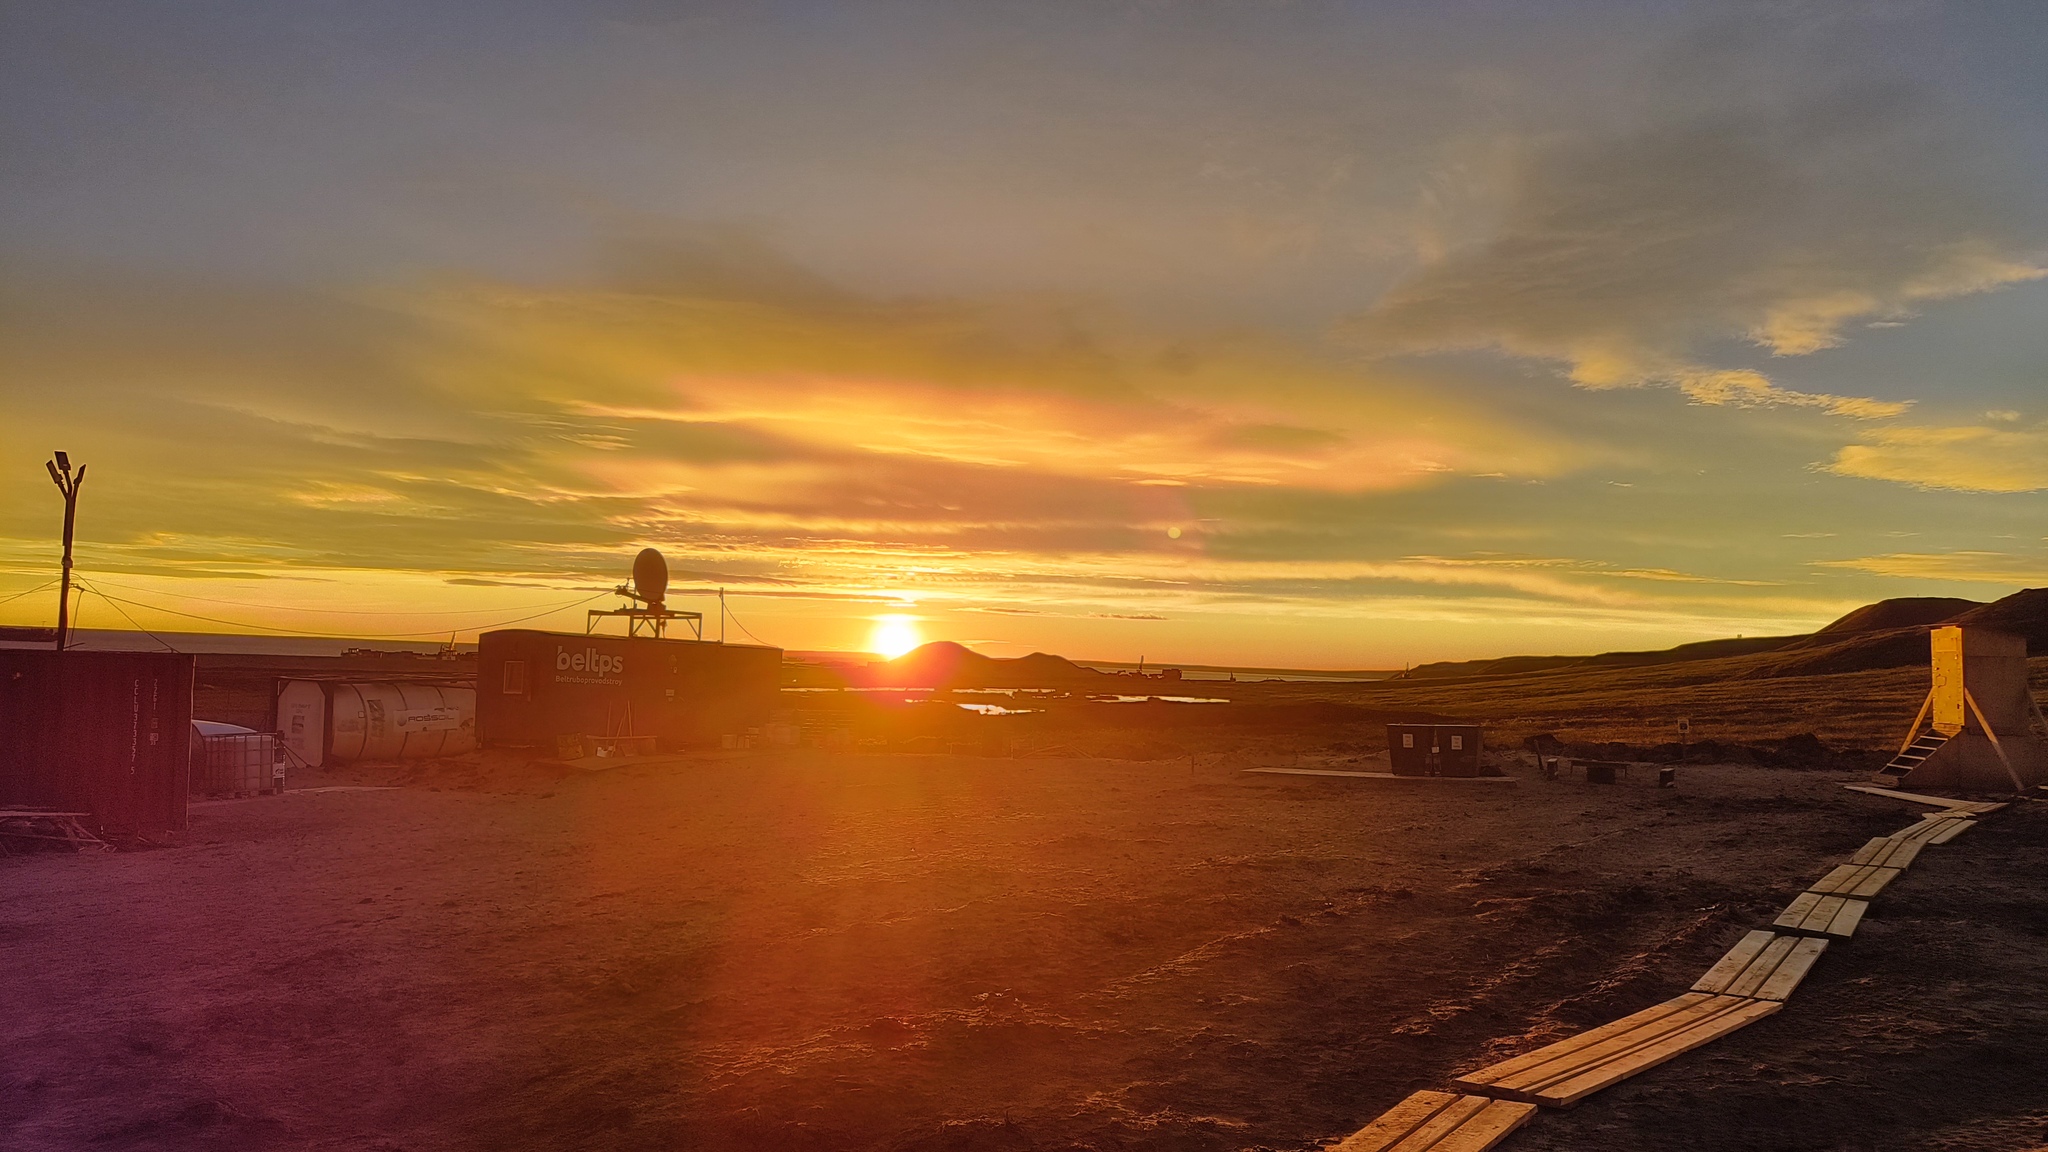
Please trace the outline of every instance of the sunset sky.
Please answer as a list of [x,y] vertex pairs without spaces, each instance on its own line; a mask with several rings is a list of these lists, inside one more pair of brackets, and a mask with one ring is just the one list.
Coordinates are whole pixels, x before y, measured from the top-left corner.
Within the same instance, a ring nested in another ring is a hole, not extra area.
[[[42,469],[53,448],[91,466],[80,502],[79,571],[149,628],[443,635],[559,608],[527,626],[582,628],[580,600],[622,580],[639,546],[661,547],[684,589],[724,586],[751,635],[789,649],[860,649],[883,615],[993,653],[1357,669],[1515,652],[1576,652],[1808,630],[1863,602],[1899,594],[1993,598],[2048,581],[2048,10],[2040,3],[1007,3],[263,3],[9,3],[0,38],[0,598],[52,579],[62,503]],[[50,623],[54,589],[0,604],[0,624]],[[86,596],[85,626],[126,627],[113,604]]]

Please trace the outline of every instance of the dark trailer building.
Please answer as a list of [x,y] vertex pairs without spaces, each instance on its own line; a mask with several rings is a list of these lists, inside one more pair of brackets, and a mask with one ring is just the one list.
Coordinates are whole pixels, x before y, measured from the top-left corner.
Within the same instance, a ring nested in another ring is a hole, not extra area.
[[177,653],[0,650],[0,805],[87,813],[87,823],[104,834],[150,835],[186,828],[194,657]]
[[1483,730],[1479,725],[1453,724],[1399,723],[1387,725],[1390,764],[1394,775],[1417,776],[1472,777],[1495,774],[1482,768]]
[[667,746],[709,742],[763,725],[779,701],[782,649],[701,641],[561,633],[519,629],[483,633],[479,640],[476,707],[480,741],[489,745],[546,746],[568,735],[651,735]]

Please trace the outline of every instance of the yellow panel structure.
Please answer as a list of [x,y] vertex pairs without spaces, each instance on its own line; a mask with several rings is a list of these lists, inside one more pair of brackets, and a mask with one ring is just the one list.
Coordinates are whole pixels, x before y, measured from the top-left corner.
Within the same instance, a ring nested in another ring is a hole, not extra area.
[[1931,726],[1943,735],[1952,736],[1962,731],[1967,723],[1964,664],[1964,635],[1961,627],[1949,626],[1933,629],[1930,637],[1932,660]]

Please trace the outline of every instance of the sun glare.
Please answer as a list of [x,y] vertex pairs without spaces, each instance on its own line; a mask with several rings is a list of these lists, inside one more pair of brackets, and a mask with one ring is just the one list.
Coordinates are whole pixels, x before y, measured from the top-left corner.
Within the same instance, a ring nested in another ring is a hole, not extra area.
[[869,650],[886,658],[893,659],[914,649],[924,642],[921,633],[912,617],[897,615],[876,617],[868,641]]

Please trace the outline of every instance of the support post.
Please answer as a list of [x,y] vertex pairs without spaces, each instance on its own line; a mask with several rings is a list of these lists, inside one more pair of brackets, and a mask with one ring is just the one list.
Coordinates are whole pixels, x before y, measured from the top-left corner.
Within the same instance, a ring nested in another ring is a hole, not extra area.
[[2013,783],[2017,793],[2025,792],[2026,787],[2012,764],[1996,733],[1982,712],[1972,693],[1966,687],[1964,697],[1970,710],[1984,730],[2001,762]]

